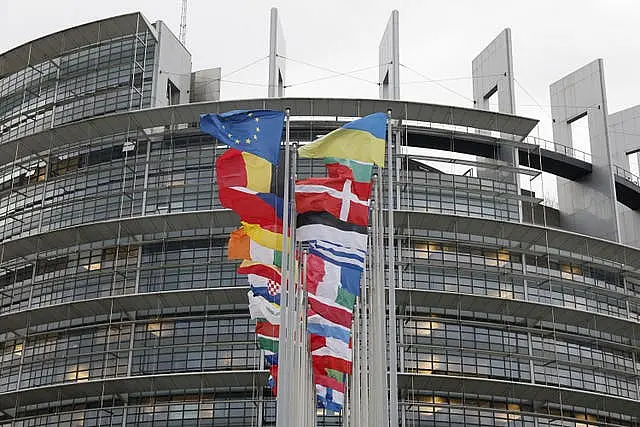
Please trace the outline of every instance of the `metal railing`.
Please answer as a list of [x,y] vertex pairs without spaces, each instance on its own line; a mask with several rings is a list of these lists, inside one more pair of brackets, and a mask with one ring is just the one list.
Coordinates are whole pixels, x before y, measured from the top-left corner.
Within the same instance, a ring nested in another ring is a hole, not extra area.
[[569,146],[563,145],[553,141],[546,140],[542,138],[531,136],[527,136],[523,142],[523,143],[528,144],[539,146],[540,148],[555,152],[563,155],[577,159],[588,163],[592,163],[592,158],[591,154],[574,148]]
[[632,183],[640,187],[640,177],[625,169],[621,167],[616,165],[614,170],[615,174],[615,175],[619,176]]

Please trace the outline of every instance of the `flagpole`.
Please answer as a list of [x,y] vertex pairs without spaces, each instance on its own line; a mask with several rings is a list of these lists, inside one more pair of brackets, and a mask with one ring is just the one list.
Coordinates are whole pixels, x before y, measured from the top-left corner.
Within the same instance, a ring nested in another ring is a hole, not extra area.
[[[307,333],[307,326],[306,322],[307,316],[307,270],[308,250],[305,249],[303,253],[303,262],[302,277],[300,281],[302,291],[300,307],[300,313],[301,325],[300,329],[302,348],[302,364],[300,372],[301,384],[302,385],[300,399],[303,409],[302,425],[312,425],[311,411],[316,408],[303,402],[310,403],[309,395],[313,386],[313,382],[310,371],[312,361],[312,357],[310,351],[309,335]],[[316,397],[314,392],[311,397]]]
[[352,350],[352,392],[349,397],[351,401],[349,419],[350,417],[350,425],[356,427],[360,427],[360,416],[361,406],[360,402],[361,398],[360,357],[360,304],[358,301],[354,309],[354,322],[352,336],[353,349]]
[[372,220],[372,237],[370,267],[371,265],[371,278],[370,287],[371,291],[370,310],[371,315],[370,320],[373,333],[370,338],[371,367],[370,374],[370,397],[371,423],[377,426],[382,426],[381,411],[381,404],[382,397],[381,393],[383,372],[381,372],[380,359],[380,332],[378,319],[379,317],[379,309],[378,288],[380,284],[379,270],[380,256],[379,236],[380,231],[379,224],[379,207],[378,188],[379,182],[378,175],[374,174],[373,178],[374,184],[375,199]]
[[[290,233],[288,275],[288,282],[290,286],[290,291],[293,298],[289,299],[289,311],[288,328],[287,332],[288,336],[287,340],[292,356],[292,361],[290,370],[287,375],[290,386],[289,392],[290,410],[290,418],[294,426],[300,425],[301,419],[299,418],[301,411],[301,405],[295,403],[300,395],[299,384],[299,378],[301,370],[301,354],[299,346],[300,338],[299,330],[300,324],[298,313],[298,309],[300,293],[300,286],[295,285],[299,282],[296,274],[299,270],[297,266],[299,262],[296,256],[298,246],[296,240],[296,225],[295,192],[291,192],[289,203],[292,215],[290,219]],[[292,189],[295,189],[296,172],[297,164],[297,144],[291,144],[291,177]]]
[[278,378],[276,383],[278,391],[276,402],[276,427],[289,427],[290,417],[290,390],[287,372],[290,372],[289,349],[291,343],[288,338],[289,300],[290,290],[288,273],[290,253],[289,221],[290,213],[289,205],[291,178],[289,144],[290,146],[290,108],[286,107],[285,112],[286,117],[285,124],[285,140],[284,149],[285,153],[284,178],[283,213],[283,239],[281,271],[280,320],[278,355]]
[[388,109],[387,114],[388,118],[387,133],[387,188],[388,204],[387,208],[388,226],[388,250],[387,255],[389,274],[388,278],[389,296],[388,310],[389,316],[389,415],[390,427],[398,427],[398,396],[397,373],[397,348],[396,325],[395,263],[394,204],[393,155],[391,109]]
[[360,340],[361,345],[360,352],[360,357],[361,393],[360,400],[361,409],[360,426],[369,426],[369,396],[370,392],[369,387],[369,357],[368,334],[368,306],[367,275],[368,273],[367,262],[365,262],[361,282],[361,324],[362,328]]
[[376,333],[372,335],[373,357],[375,365],[375,372],[372,376],[372,389],[375,393],[372,403],[376,419],[376,425],[388,427],[388,404],[387,381],[386,346],[386,324],[385,319],[386,315],[384,277],[385,262],[384,257],[384,233],[382,195],[382,180],[380,174],[376,174],[376,200],[374,240],[375,258],[374,273],[375,281],[372,286],[372,311],[376,315],[372,319],[372,324]]

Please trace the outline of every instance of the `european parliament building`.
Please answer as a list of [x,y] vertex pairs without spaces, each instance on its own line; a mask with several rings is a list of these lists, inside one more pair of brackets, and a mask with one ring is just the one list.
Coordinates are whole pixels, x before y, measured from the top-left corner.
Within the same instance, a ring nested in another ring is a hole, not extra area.
[[[138,12],[61,30],[0,54],[0,426],[275,426],[276,403],[266,386],[268,374],[258,348],[247,306],[247,285],[226,256],[227,235],[239,224],[236,215],[218,204],[213,161],[225,149],[198,129],[199,114],[242,109],[291,109],[291,139],[308,142],[354,118],[391,109],[394,149],[392,206],[395,242],[392,288],[386,290],[395,303],[387,312],[388,354],[397,357],[388,372],[392,426],[640,426],[640,184],[635,153],[640,147],[640,106],[612,114],[607,111],[602,61],[598,59],[550,85],[554,142],[529,136],[538,121],[515,115],[510,31],[506,30],[472,61],[475,104],[472,109],[399,100],[398,13],[393,12],[380,46],[380,99],[285,98],[282,25],[272,10],[270,37],[269,98],[220,102],[220,69],[192,71],[190,54],[163,22],[150,23]],[[522,177],[533,178],[542,174],[557,176],[558,207],[546,206],[543,195],[522,187]],[[581,152],[573,144],[572,125],[583,118],[589,124],[589,152]],[[317,425],[345,425],[344,414],[320,410]],[[323,165],[307,159],[298,163],[299,177],[322,174]],[[488,111],[496,98],[499,111]]]

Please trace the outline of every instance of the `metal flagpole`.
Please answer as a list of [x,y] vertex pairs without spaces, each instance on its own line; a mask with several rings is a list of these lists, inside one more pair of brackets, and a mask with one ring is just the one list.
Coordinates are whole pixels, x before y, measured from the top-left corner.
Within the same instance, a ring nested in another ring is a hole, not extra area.
[[[296,403],[299,396],[298,381],[301,371],[300,356],[298,343],[299,337],[298,329],[299,329],[298,309],[300,290],[300,286],[297,285],[298,260],[296,256],[297,243],[296,240],[296,229],[297,219],[294,194],[291,194],[289,203],[292,215],[290,219],[289,261],[288,268],[288,281],[292,298],[289,299],[289,313],[287,333],[287,345],[289,346],[292,356],[292,363],[288,375],[290,386],[289,398],[290,402],[290,407],[291,425],[296,427],[300,425],[300,405]],[[295,185],[297,162],[297,144],[292,144],[291,157],[292,167],[291,165],[292,188],[295,189]]]
[[376,234],[378,249],[378,263],[376,267],[378,278],[378,282],[375,287],[376,303],[376,309],[378,313],[376,320],[377,327],[376,328],[378,339],[376,353],[378,360],[380,378],[379,389],[380,397],[379,403],[381,426],[388,426],[388,406],[387,355],[386,340],[387,342],[386,325],[385,282],[385,262],[384,231],[383,192],[383,179],[381,170],[378,179],[377,193],[376,197],[378,201],[378,233]]
[[371,319],[372,333],[370,338],[371,344],[370,348],[372,364],[370,380],[371,390],[370,408],[373,417],[372,424],[378,426],[386,426],[385,419],[385,413],[387,406],[385,402],[387,396],[386,383],[386,353],[384,333],[384,282],[383,275],[384,269],[382,227],[381,220],[382,216],[381,191],[381,176],[375,175],[375,194],[374,215],[372,219],[372,250],[373,256],[372,261],[371,308]]
[[[378,222],[378,201],[376,198],[372,203],[373,212],[371,220],[371,226],[370,249],[368,258],[370,295],[369,296],[369,323],[372,331],[376,331],[376,320],[377,312],[375,306],[375,294],[374,287],[377,281],[375,265],[377,264],[377,241],[375,236],[378,231],[377,220]],[[372,333],[369,342],[369,349],[368,360],[370,361],[369,370],[369,405],[370,410],[369,417],[371,423],[375,425],[380,425],[377,415],[375,402],[379,399],[377,392],[378,388],[376,387],[378,375],[377,374],[377,359],[375,356],[375,350],[377,347],[377,341],[375,333]],[[376,192],[375,188],[377,185],[377,175],[373,175],[374,187],[374,199]]]
[[300,334],[303,346],[302,352],[303,358],[303,363],[301,367],[300,375],[302,382],[301,394],[299,398],[302,403],[303,411],[303,419],[304,425],[312,426],[313,418],[312,411],[315,411],[315,405],[310,404],[315,400],[315,390],[312,391],[313,385],[311,367],[312,359],[310,351],[310,337],[307,331],[307,310],[308,306],[307,287],[307,269],[308,251],[305,250],[303,256],[303,273],[301,281],[302,297],[301,296],[300,315],[301,323]]
[[276,407],[276,427],[289,427],[290,420],[290,406],[289,383],[288,379],[291,368],[289,358],[291,342],[288,340],[287,325],[289,310],[289,297],[291,288],[288,281],[288,270],[290,254],[289,221],[290,211],[289,207],[291,170],[290,169],[290,109],[286,107],[285,136],[285,157],[284,174],[285,172],[283,203],[283,237],[281,277],[280,314],[280,322],[278,356],[277,398]]
[[353,349],[352,350],[352,372],[351,376],[352,380],[352,389],[349,397],[351,401],[349,418],[351,426],[360,427],[360,414],[361,406],[360,402],[361,398],[360,358],[360,303],[358,302],[354,308],[354,320],[352,336]]
[[350,411],[350,407],[349,400],[351,395],[349,387],[350,383],[350,377],[346,375],[345,382],[344,403],[342,413],[343,411],[343,427],[350,427],[349,417]]
[[360,341],[361,345],[360,352],[361,397],[360,403],[361,407],[361,418],[360,416],[361,426],[369,426],[369,397],[370,393],[369,386],[369,353],[368,330],[368,292],[367,287],[368,261],[369,257],[366,258],[361,281],[361,325],[362,327]]
[[389,274],[387,283],[389,287],[389,301],[388,305],[389,321],[389,412],[390,427],[397,427],[398,423],[398,397],[397,374],[397,348],[396,325],[396,306],[395,283],[395,268],[394,203],[393,158],[391,108],[387,112],[388,119],[387,134],[387,173],[388,177],[387,188],[388,204],[387,208],[388,226],[388,250],[387,255]]

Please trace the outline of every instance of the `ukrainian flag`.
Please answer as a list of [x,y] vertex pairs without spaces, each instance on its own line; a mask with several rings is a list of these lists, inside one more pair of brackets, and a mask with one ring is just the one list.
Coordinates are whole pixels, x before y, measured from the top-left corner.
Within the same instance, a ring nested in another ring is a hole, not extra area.
[[311,143],[303,146],[298,151],[298,156],[305,158],[328,158],[328,157],[353,160],[366,163],[374,163],[380,166],[384,166],[387,120],[387,115],[383,113],[375,113],[351,122]]

